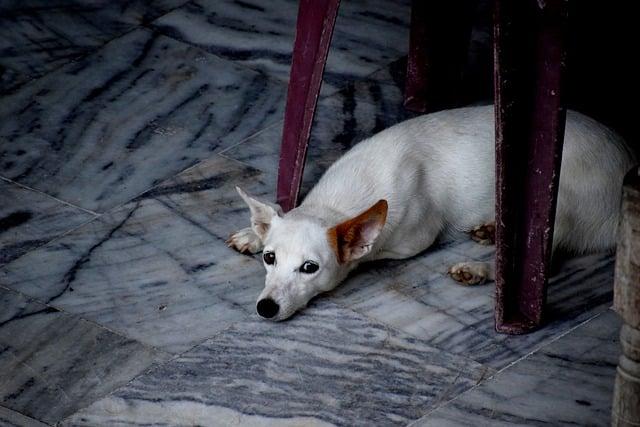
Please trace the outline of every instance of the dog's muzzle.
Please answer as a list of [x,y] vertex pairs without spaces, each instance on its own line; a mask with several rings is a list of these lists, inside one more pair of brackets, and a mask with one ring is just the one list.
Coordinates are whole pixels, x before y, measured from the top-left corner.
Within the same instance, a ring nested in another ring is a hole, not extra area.
[[261,317],[265,318],[270,319],[277,315],[280,309],[279,305],[271,298],[265,298],[258,301],[256,308],[257,312]]

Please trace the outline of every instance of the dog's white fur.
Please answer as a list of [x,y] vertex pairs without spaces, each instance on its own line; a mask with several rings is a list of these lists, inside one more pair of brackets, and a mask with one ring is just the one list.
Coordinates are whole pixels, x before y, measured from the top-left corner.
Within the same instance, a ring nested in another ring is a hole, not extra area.
[[[383,258],[408,258],[428,248],[441,233],[451,229],[467,231],[478,225],[493,222],[495,199],[494,114],[493,105],[443,111],[423,116],[398,124],[358,144],[330,167],[299,207],[284,215],[277,206],[259,201],[239,190],[252,212],[252,227],[233,234],[227,243],[236,249],[254,253],[262,250],[275,253],[276,263],[267,266],[266,285],[258,300],[270,298],[280,306],[273,320],[285,320],[319,293],[333,289],[358,263]],[[619,136],[601,124],[577,112],[568,111],[553,245],[577,252],[611,249],[615,243],[623,176],[634,164],[633,155]],[[349,239],[338,242],[351,248],[337,248],[331,233],[335,226],[365,211],[380,200],[387,200],[386,222],[380,216],[369,218],[350,231]],[[492,269],[483,263],[464,263],[453,267],[458,272],[467,271],[482,281],[492,276]],[[299,271],[299,267],[308,259],[320,265],[317,273],[307,274]],[[341,259],[337,253],[348,249],[347,259]]]

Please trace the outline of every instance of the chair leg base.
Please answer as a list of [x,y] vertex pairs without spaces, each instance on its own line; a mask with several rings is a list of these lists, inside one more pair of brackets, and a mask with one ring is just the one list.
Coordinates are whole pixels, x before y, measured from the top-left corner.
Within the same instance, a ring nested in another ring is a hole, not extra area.
[[525,1],[495,0],[494,37],[496,109],[496,331],[512,334],[526,333],[540,326],[543,321],[559,180],[566,113],[562,100],[566,52],[565,48],[567,12],[567,0]]

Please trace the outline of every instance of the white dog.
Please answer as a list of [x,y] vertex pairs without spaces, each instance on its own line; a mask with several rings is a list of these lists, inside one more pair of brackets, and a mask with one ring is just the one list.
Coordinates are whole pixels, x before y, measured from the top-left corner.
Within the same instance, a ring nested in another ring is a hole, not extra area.
[[[274,320],[287,319],[316,295],[334,288],[361,262],[387,258],[399,259],[413,256],[429,247],[441,233],[452,229],[466,231],[495,220],[494,106],[481,106],[444,111],[419,117],[396,125],[358,144],[328,169],[300,206],[285,214],[277,205],[256,200],[238,189],[251,211],[251,227],[236,232],[228,240],[228,245],[242,252],[256,253],[262,250],[266,273],[265,287],[257,302],[257,311],[260,316]],[[574,252],[610,249],[615,245],[623,176],[634,164],[633,156],[620,137],[601,124],[579,113],[568,111],[553,244]],[[492,265],[481,263],[460,263],[449,270],[457,280],[472,284],[494,278]]]

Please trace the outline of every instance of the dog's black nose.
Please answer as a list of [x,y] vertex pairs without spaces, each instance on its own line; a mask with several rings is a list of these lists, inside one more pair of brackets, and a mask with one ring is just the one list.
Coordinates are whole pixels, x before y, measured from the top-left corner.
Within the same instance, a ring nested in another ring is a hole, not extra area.
[[272,318],[278,313],[279,309],[279,305],[273,300],[269,298],[261,299],[257,304],[257,311],[259,315],[265,318]]

